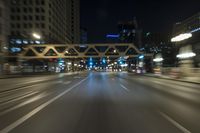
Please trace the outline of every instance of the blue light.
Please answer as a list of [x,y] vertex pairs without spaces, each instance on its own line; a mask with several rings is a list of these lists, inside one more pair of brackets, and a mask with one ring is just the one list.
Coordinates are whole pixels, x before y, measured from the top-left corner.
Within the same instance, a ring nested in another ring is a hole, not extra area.
[[91,67],[93,64],[93,62],[88,63],[90,64]]
[[139,59],[144,59],[144,55],[141,55],[140,54]]
[[104,59],[102,60],[103,64],[106,64],[106,60]]
[[61,62],[59,62],[60,67],[62,65],[64,64]]
[[14,53],[21,52],[21,48],[13,47],[12,49],[11,47],[11,52]]
[[105,37],[110,38],[119,38],[119,34],[109,34]]
[[63,63],[66,62],[62,60],[58,62]]

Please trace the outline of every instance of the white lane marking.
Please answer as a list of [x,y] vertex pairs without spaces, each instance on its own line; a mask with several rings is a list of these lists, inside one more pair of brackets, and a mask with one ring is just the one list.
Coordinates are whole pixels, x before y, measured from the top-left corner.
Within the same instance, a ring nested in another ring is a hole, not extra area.
[[44,93],[42,93],[26,101],[19,104],[4,111],[0,113],[0,116],[2,116],[12,111],[22,107],[33,102],[34,102],[47,96],[51,94],[49,93],[50,94]]
[[26,89],[31,87],[38,86],[38,84],[34,84],[36,85],[29,85],[24,87],[20,87],[17,89],[8,89],[8,91],[2,92],[0,92],[0,95],[5,94],[12,92]]
[[71,83],[71,81],[67,81],[67,82],[62,83],[66,85],[67,85]]
[[27,94],[16,97],[17,98],[10,99],[4,102],[0,103],[1,106],[7,104],[18,101],[19,100],[23,99],[27,97],[29,97],[38,93],[38,91],[35,92],[31,91],[31,93],[27,93]]
[[79,76],[76,76],[72,78],[77,79],[83,78]]
[[151,81],[158,84],[165,84],[165,83],[157,81]]
[[130,90],[123,85],[121,83],[120,85],[125,91],[129,92]]
[[69,88],[69,89],[58,95],[52,99],[39,106],[30,112],[19,119],[13,123],[1,130],[0,133],[8,133],[15,128],[23,123],[30,118],[43,109],[58,99],[69,92],[74,88],[78,86],[86,80],[88,78],[86,78],[82,80],[78,83]]
[[62,81],[57,81],[58,84],[62,84],[67,85],[71,83],[71,81],[66,81],[68,82]]
[[190,131],[177,122],[164,113],[160,111],[158,111],[161,116],[162,116],[175,126],[179,129],[184,133],[192,133]]
[[43,81],[49,81],[46,79],[42,80],[35,80],[23,83],[15,84],[18,85],[22,85],[26,84],[35,83]]
[[[31,87],[40,86],[37,84],[33,84],[35,85],[29,85],[22,87],[17,88],[19,89],[11,89],[9,90],[8,88],[8,91],[2,92],[0,92],[0,96],[5,94],[17,91],[26,89]],[[57,81],[53,81],[55,82],[50,82],[47,84],[56,84],[60,82]]]

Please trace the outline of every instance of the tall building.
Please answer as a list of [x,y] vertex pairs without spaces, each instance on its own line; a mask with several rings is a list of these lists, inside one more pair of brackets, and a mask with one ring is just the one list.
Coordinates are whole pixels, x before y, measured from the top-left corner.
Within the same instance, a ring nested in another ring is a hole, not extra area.
[[197,55],[192,58],[194,67],[200,67],[200,12],[182,21],[175,24],[174,25],[172,37],[176,39],[177,39],[178,36],[178,39],[183,37],[183,35],[190,35],[189,38],[186,38],[180,41],[177,41],[175,42],[176,46],[179,50],[179,54],[190,53],[192,52],[196,54]]
[[72,43],[78,44],[79,42],[80,44],[80,0],[71,0],[71,25],[72,29],[71,27],[72,37]]
[[118,26],[119,32],[119,38],[120,42],[125,43],[134,43],[139,49],[141,46],[141,33],[142,33],[138,26],[138,24],[135,18],[134,20],[130,21],[119,22]]
[[8,16],[9,12],[8,10],[6,1],[0,0],[0,51],[1,53],[7,49],[7,43],[8,45],[7,41],[8,37],[7,39],[9,32],[9,25],[8,21],[9,23],[9,18]]
[[6,51],[7,53],[8,45],[8,37],[7,39],[9,32],[9,16],[8,18],[9,11],[7,7],[8,6],[6,1],[2,0],[0,0],[0,74],[2,71],[4,60],[4,55]]
[[[13,50],[14,51],[20,50],[15,48],[15,47],[21,45],[31,44],[50,43],[66,43],[71,44],[79,41],[80,32],[79,27],[79,0],[9,0],[9,5],[11,14],[10,17],[11,21],[10,25],[12,29],[10,33],[10,43],[11,47],[14,47]],[[35,39],[33,35],[34,34],[38,35]]]

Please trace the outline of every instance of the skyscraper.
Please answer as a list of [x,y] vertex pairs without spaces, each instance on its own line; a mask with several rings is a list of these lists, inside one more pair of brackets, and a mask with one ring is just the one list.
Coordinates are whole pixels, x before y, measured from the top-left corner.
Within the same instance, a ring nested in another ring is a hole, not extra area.
[[0,0],[0,53],[1,53],[5,50],[7,49],[7,37],[9,33],[9,25],[8,21],[9,23],[9,18],[8,16],[9,12],[7,8],[7,4],[6,1]]
[[9,33],[9,18],[8,16],[9,12],[7,6],[7,2],[3,0],[0,0],[0,74],[1,74],[3,70],[4,56],[4,55],[8,48],[7,37]]
[[72,29],[71,27],[72,37],[72,43],[80,43],[80,0],[71,0],[71,25]]
[[[10,45],[15,46],[30,44],[51,43],[66,43],[70,44],[75,42],[79,42],[79,15],[79,4],[78,0],[9,0],[9,5],[11,13],[10,17],[11,21],[10,25],[12,29],[10,33]],[[37,34],[40,38],[35,38],[32,34]]]

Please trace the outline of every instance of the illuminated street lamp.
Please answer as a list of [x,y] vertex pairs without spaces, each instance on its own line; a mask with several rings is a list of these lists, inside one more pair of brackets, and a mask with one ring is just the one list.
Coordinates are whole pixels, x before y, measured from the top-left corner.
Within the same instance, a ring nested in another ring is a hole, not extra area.
[[189,53],[182,53],[177,55],[177,58],[182,59],[186,59],[191,58],[196,56],[196,54],[192,52],[187,52]]
[[69,65],[72,65],[72,63],[70,62],[66,63]]
[[152,60],[155,62],[162,62],[164,59],[160,57],[161,58],[156,58]]
[[70,52],[67,50],[64,52],[68,54]]
[[41,39],[41,36],[39,34],[35,33],[33,33],[32,36],[37,39]]
[[171,41],[172,42],[178,42],[188,39],[192,37],[192,33],[185,33],[181,34],[177,36],[172,38]]

